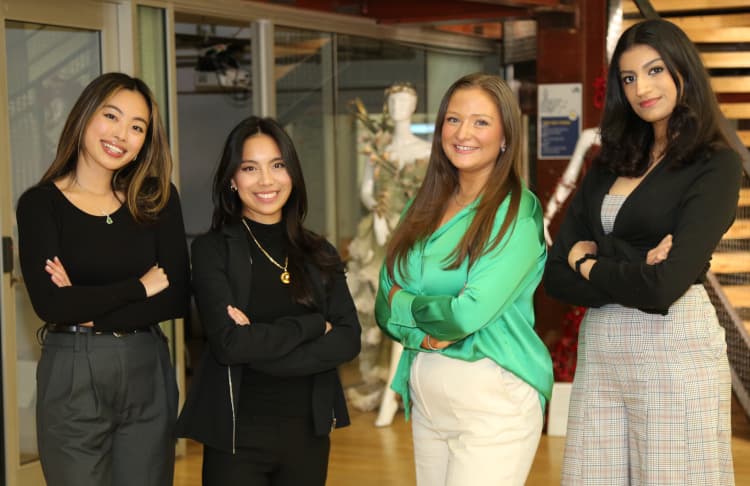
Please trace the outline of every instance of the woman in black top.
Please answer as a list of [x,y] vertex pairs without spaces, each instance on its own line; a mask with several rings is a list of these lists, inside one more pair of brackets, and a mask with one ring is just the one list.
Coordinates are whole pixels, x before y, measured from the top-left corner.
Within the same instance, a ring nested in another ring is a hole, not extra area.
[[578,361],[571,400],[562,484],[734,485],[731,449],[730,410],[731,384],[724,334],[702,284],[713,251],[735,216],[742,170],[738,155],[730,149],[721,127],[719,108],[697,50],[680,29],[668,21],[654,20],[635,24],[622,35],[613,54],[609,72],[605,107],[601,124],[602,150],[572,201],[548,260],[545,284],[548,294],[570,303],[590,307],[581,326]]
[[72,109],[62,133],[55,160],[39,182],[20,197],[17,209],[21,268],[33,307],[45,324],[42,353],[37,373],[37,426],[41,464],[48,485],[141,485],[164,486],[172,484],[177,393],[168,347],[157,323],[184,315],[188,298],[188,259],[178,193],[170,183],[171,160],[158,109],[150,90],[142,81],[117,72],[99,76],[86,87]]
[[324,238],[302,227],[307,208],[306,190],[299,161],[291,139],[277,122],[268,118],[251,117],[237,124],[227,139],[215,178],[213,191],[214,211],[211,231],[197,238],[192,245],[193,283],[199,314],[209,343],[178,423],[179,434],[204,443],[203,485],[325,485],[331,429],[350,423],[336,367],[358,355],[360,347],[360,326],[338,254]]

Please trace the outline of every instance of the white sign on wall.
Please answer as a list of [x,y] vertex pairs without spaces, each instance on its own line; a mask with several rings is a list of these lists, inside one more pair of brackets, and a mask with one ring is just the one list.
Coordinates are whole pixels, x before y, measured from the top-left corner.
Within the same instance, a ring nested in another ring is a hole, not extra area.
[[581,131],[582,103],[582,83],[566,83],[564,84],[540,84],[538,88],[538,124],[537,131],[538,159],[566,159],[572,156],[576,143]]

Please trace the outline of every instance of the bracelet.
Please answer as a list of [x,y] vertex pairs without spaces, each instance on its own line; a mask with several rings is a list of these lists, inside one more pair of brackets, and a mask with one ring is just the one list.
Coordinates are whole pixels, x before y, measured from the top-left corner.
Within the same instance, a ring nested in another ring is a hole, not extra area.
[[436,351],[439,349],[434,347],[433,347],[430,340],[430,336],[428,335],[426,335],[426,346],[428,350]]
[[589,253],[588,253],[577,260],[576,259],[575,266],[575,272],[580,274],[580,268],[582,264],[586,261],[591,259],[595,260],[597,259],[597,255]]

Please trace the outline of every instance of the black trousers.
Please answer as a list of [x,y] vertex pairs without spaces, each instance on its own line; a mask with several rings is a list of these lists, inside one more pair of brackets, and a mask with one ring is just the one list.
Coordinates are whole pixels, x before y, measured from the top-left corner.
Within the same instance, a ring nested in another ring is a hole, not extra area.
[[45,337],[42,354],[37,371],[37,431],[42,469],[48,486],[171,486],[174,467],[174,427],[177,409],[177,385],[165,338],[155,330],[118,337],[108,335],[49,333]]
[[203,461],[203,486],[324,486],[326,481],[330,446],[329,436],[315,436],[310,418],[264,417],[254,417],[251,424],[244,424],[240,440],[241,446],[236,449],[235,454],[204,446]]

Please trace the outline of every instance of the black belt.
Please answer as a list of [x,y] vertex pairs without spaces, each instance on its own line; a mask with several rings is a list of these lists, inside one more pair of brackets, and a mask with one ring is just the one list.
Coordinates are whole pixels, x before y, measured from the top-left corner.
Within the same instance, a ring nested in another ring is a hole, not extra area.
[[113,331],[97,330],[93,327],[85,326],[74,324],[71,325],[67,324],[48,323],[44,326],[47,332],[62,333],[102,335],[108,335],[116,337],[122,337],[138,333],[149,332],[149,328],[143,329],[135,329],[124,331]]

